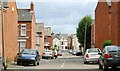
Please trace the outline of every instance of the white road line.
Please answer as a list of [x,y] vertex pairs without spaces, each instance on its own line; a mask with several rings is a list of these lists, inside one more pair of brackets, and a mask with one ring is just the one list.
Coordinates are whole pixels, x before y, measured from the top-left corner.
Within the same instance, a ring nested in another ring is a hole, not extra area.
[[67,56],[63,63],[61,67],[63,69],[66,61],[68,57]]

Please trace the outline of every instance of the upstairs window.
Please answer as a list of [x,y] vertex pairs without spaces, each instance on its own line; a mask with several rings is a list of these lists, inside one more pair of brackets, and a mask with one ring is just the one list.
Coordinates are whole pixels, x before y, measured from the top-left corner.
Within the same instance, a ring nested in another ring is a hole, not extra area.
[[21,24],[21,36],[26,36],[26,24]]

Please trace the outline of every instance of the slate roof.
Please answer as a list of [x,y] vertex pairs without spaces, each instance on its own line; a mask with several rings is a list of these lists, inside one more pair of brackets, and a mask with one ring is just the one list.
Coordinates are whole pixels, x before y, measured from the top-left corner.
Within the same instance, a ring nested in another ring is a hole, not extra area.
[[18,21],[32,21],[32,11],[31,13],[30,9],[18,9]]

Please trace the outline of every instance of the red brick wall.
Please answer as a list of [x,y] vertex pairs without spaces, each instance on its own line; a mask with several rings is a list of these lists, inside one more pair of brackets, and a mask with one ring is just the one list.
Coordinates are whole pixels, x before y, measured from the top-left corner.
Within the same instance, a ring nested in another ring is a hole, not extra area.
[[43,23],[42,31],[40,39],[40,55],[43,55],[44,49],[44,25]]
[[[31,48],[36,49],[36,20],[35,17],[33,13],[33,16],[32,16],[32,23],[31,23]],[[34,13],[34,12],[33,12]]]
[[50,44],[50,48],[48,49],[51,49],[53,41],[53,38],[51,36],[47,36],[47,40]]
[[[26,42],[26,48],[31,48],[31,22],[17,22],[20,24],[26,24],[26,36],[29,37]],[[19,33],[21,33],[21,28],[20,31]]]
[[[9,2],[8,5],[9,8],[7,10],[5,14],[4,12],[4,32],[5,46],[5,53],[6,51],[5,55],[6,53],[6,58],[9,60],[14,60],[14,58],[16,55],[18,50],[17,45],[17,27],[18,21],[17,23],[18,19],[18,15],[16,7],[16,3],[14,2]],[[12,7],[14,7],[14,11],[12,11]]]
[[108,27],[109,23],[109,19],[110,21],[109,16],[109,7],[106,2],[99,2],[96,8],[95,13],[95,46],[98,48],[102,49],[103,43],[105,40],[109,39],[109,25]]

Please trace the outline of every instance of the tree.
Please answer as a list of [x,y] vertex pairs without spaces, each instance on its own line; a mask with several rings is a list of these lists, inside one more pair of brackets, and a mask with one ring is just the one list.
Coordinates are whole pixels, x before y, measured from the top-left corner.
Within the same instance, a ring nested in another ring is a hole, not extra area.
[[104,40],[103,48],[106,46],[112,45],[112,40],[106,40],[105,42]]
[[84,45],[85,32],[85,23],[87,25],[86,28],[86,48],[92,47],[91,46],[91,26],[92,20],[91,16],[87,15],[83,17],[80,21],[78,25],[78,27],[76,31],[77,31],[77,34],[78,42],[82,44],[81,45],[83,48],[84,46],[83,43]]

